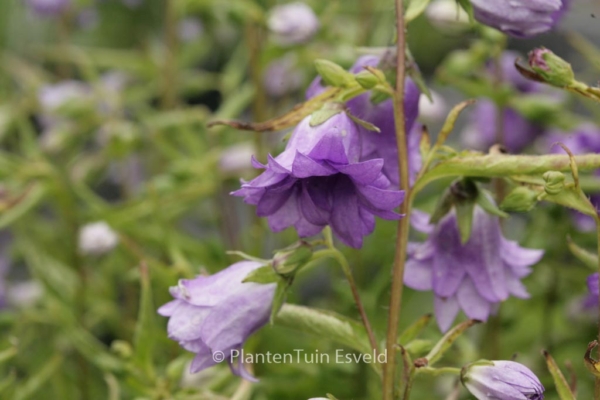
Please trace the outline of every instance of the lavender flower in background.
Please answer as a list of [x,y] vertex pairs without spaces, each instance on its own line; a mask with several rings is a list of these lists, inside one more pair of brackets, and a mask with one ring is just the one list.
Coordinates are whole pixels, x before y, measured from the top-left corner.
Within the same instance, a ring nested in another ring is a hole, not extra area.
[[434,123],[444,120],[448,112],[448,104],[440,94],[430,89],[432,100],[429,99],[425,94],[421,94],[419,98],[418,109],[418,120],[424,123]]
[[313,10],[306,4],[302,2],[295,2],[276,6],[271,9],[267,24],[270,30],[273,34],[274,39],[279,45],[287,46],[305,43],[311,39],[316,33],[319,27],[319,21]]
[[[564,150],[559,146],[554,146],[555,143],[560,142],[570,149],[572,153],[576,155],[590,153],[600,153],[600,129],[593,124],[586,123],[579,126],[571,132],[567,132],[556,130],[551,131],[544,137],[540,146],[540,150],[544,153],[548,152],[564,154]],[[576,227],[581,231],[592,231],[596,229],[596,223],[593,217],[581,213],[577,211],[572,211],[573,219]],[[595,193],[590,195],[590,200],[596,209],[600,209],[600,193]],[[600,176],[600,171],[596,171],[596,176]]]
[[65,105],[70,102],[78,102],[91,96],[91,88],[86,83],[73,80],[66,80],[57,83],[43,86],[38,93],[38,101],[43,111],[49,113],[55,112]]
[[192,17],[188,17],[181,19],[178,25],[178,31],[179,37],[182,42],[191,42],[200,38],[204,31],[204,27],[202,23],[198,18]]
[[107,223],[103,221],[100,221],[84,225],[80,230],[78,247],[81,254],[90,255],[100,255],[105,254],[112,250],[118,243],[118,236]]
[[271,62],[264,71],[263,80],[263,85],[268,95],[275,98],[280,97],[300,89],[304,81],[304,76],[302,72],[297,66],[297,62],[296,57],[292,54],[286,54],[286,55]]
[[92,7],[88,7],[79,11],[76,18],[77,25],[81,28],[85,30],[89,30],[93,29],[98,25],[99,21],[99,17],[97,8]]
[[567,4],[567,0],[538,0],[534,1],[528,0],[471,0],[475,18],[480,22],[484,24],[495,28],[513,37],[522,38],[530,37],[547,32],[553,28],[559,22],[565,11]]
[[59,16],[66,12],[71,5],[71,0],[25,0],[30,10],[36,15],[42,17],[46,17],[50,18]]
[[483,360],[471,364],[462,369],[461,376],[461,380],[463,384],[469,391],[474,396],[479,400],[543,400],[545,389],[537,377],[530,369],[519,363],[511,361],[487,361]]
[[251,159],[256,148],[252,142],[243,142],[228,147],[221,152],[221,156],[219,162],[219,171],[225,176],[238,177],[252,168]]
[[168,327],[168,334],[171,339],[178,341],[183,348],[196,354],[190,368],[192,374],[217,364],[212,355],[220,352],[229,363],[233,373],[249,380],[255,380],[242,365],[231,364],[231,352],[242,348],[247,338],[268,322],[276,285],[272,284],[242,283],[250,272],[262,266],[259,262],[243,261],[235,264],[211,276],[199,276],[191,280],[181,280],[178,286],[170,288],[171,295],[176,299],[159,308],[158,313],[169,318]]
[[543,250],[524,249],[515,242],[505,239],[502,234],[498,218],[490,215],[476,205],[474,210],[472,232],[469,241],[463,245],[460,238],[455,210],[451,211],[434,226],[428,224],[429,216],[417,210],[413,211],[411,221],[416,229],[430,235],[424,243],[410,243],[405,274],[405,283],[408,287],[422,291],[433,290],[435,297],[435,311],[438,327],[444,332],[448,330],[460,309],[470,318],[485,321],[494,312],[496,305],[505,300],[511,295],[520,298],[529,298],[528,292],[519,280],[530,274],[532,265],[538,262],[543,255]]
[[[395,130],[393,103],[392,99],[387,99],[376,104],[371,100],[371,93],[367,92],[347,102],[347,106],[351,113],[359,118],[375,125],[380,129],[380,133],[371,131],[363,127],[359,127],[361,142],[361,153],[360,160],[365,161],[379,158],[384,160],[383,172],[393,187],[399,188],[399,180],[398,151]],[[411,132],[419,112],[419,105],[420,93],[418,87],[410,78],[406,78],[404,107],[405,115],[405,129],[408,134],[409,146],[409,164],[413,166],[419,164],[418,141],[420,137],[420,128],[416,139]],[[360,57],[350,69],[353,74],[363,71],[366,66],[378,67],[381,57],[370,55]],[[316,78],[310,85],[306,93],[307,100],[321,93],[326,89],[321,82],[320,78]],[[412,180],[417,171],[411,170],[409,174]]]
[[266,166],[253,160],[254,167],[267,169],[259,177],[242,185],[241,189],[231,194],[244,197],[244,202],[257,206],[257,215],[268,218],[270,228],[276,233],[293,225],[301,238],[316,235],[327,225],[331,226],[334,233],[342,242],[352,247],[361,248],[364,237],[374,231],[376,215],[384,219],[395,220],[402,217],[393,211],[404,199],[403,191],[389,190],[390,183],[383,173],[384,160],[376,159],[360,162],[360,140],[358,127],[345,112],[340,112],[314,128],[310,124],[311,116],[304,119],[295,129],[283,153],[275,158],[270,157]]
[[583,306],[586,308],[597,308],[598,306],[600,292],[599,277],[599,273],[595,273],[588,276],[587,281],[587,285],[589,293],[587,297],[583,300]]
[[425,13],[432,25],[441,30],[455,33],[459,33],[469,28],[470,27],[469,16],[458,4],[455,0],[434,0],[426,9]]
[[[497,133],[499,126],[498,119],[499,109],[492,101],[485,99],[479,99],[470,112],[471,120],[462,133],[462,140],[464,145],[473,149],[485,151],[498,142]],[[519,153],[543,133],[543,128],[539,125],[526,119],[512,107],[504,107],[502,126],[503,130],[502,144],[512,153]],[[514,66],[514,60],[519,57],[518,53],[508,51],[503,53],[499,63],[501,71],[497,71],[493,62],[488,65],[488,73],[490,77],[501,76],[504,83],[515,89],[518,93],[523,95],[540,93],[543,89],[543,85],[526,79],[518,73]]]

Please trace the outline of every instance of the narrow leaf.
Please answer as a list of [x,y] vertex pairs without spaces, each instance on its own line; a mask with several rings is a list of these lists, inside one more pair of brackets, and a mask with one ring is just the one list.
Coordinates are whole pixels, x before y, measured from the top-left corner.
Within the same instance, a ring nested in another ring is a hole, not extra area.
[[398,343],[404,346],[413,340],[418,337],[418,336],[423,330],[428,325],[432,318],[432,314],[426,314],[417,320],[402,332],[398,339]]
[[156,311],[153,300],[151,283],[148,268],[146,264],[142,262],[140,266],[140,281],[141,287],[139,311],[133,340],[134,348],[134,360],[145,372],[150,377],[154,377],[153,358],[153,353],[155,342],[154,338],[156,323]]
[[270,265],[267,265],[256,269],[252,271],[244,278],[243,282],[252,282],[262,284],[267,284],[279,282],[281,278],[273,269]]
[[470,201],[465,201],[461,202],[458,202],[455,206],[457,221],[462,244],[466,244],[469,240],[471,234],[473,217],[473,213],[475,204]]
[[427,365],[431,367],[438,361],[451,346],[454,342],[465,330],[481,321],[473,320],[468,320],[456,326],[446,333],[443,337],[434,347],[425,358],[427,359]]
[[569,249],[575,257],[581,261],[585,265],[593,271],[597,271],[598,267],[598,254],[590,252],[577,245],[570,237],[567,237],[567,245]]
[[552,356],[546,351],[543,351],[543,354],[546,360],[547,366],[552,376],[557,391],[559,396],[560,400],[576,400],[575,396],[573,395],[565,378]]
[[491,199],[491,194],[487,191],[483,189],[479,189],[479,192],[476,200],[478,205],[484,209],[488,213],[499,217],[504,218],[508,217],[508,214],[502,211]]

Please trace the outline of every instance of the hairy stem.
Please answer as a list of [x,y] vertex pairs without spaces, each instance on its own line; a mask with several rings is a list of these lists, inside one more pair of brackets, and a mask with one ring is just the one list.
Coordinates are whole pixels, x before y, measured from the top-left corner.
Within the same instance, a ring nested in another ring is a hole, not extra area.
[[398,222],[396,246],[394,260],[391,293],[389,309],[387,334],[386,339],[386,353],[388,357],[383,369],[383,400],[390,400],[394,399],[395,387],[396,365],[395,348],[398,332],[401,309],[403,286],[403,278],[409,227],[409,206],[410,192],[408,174],[408,156],[405,125],[404,103],[405,75],[405,28],[403,0],[396,0],[397,41],[396,68],[396,89],[394,95],[395,129],[398,148],[398,159],[400,175],[400,187],[406,194],[406,198],[401,207],[401,213],[406,215]]

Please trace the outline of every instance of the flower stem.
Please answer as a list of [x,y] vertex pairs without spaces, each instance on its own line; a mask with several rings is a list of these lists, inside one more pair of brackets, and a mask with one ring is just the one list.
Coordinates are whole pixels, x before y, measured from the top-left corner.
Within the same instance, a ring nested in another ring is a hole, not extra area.
[[389,356],[383,368],[383,400],[390,400],[394,399],[394,393],[397,358],[394,357],[400,317],[402,298],[404,268],[409,227],[409,205],[410,193],[408,173],[408,156],[405,125],[404,102],[405,64],[405,28],[403,0],[396,0],[397,42],[397,53],[396,88],[394,96],[395,127],[398,150],[398,159],[400,175],[400,188],[405,191],[406,197],[401,207],[401,213],[406,215],[398,222],[396,247],[394,261],[386,343],[386,352]]
[[329,255],[336,260],[341,267],[350,286],[353,297],[369,339],[370,344],[376,355],[378,352],[378,347],[376,338],[365,310],[355,281],[350,267],[346,257],[345,257],[341,251],[334,247],[332,237],[330,226],[326,226],[323,232],[327,246],[331,252]]

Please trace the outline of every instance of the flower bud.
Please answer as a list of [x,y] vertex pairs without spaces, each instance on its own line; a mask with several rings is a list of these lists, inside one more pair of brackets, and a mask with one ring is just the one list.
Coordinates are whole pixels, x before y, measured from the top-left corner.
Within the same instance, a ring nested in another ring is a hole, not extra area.
[[319,27],[319,22],[317,17],[312,10],[307,4],[300,2],[296,2],[274,7],[271,11],[268,20],[268,27],[273,32],[275,40],[280,44],[286,46],[304,43],[311,39],[317,31]]
[[301,241],[285,249],[276,252],[272,264],[273,269],[280,275],[285,275],[292,274],[312,259],[313,252],[311,246],[305,242]]
[[555,86],[564,87],[572,85],[575,81],[574,73],[570,64],[547,49],[542,47],[542,48],[535,49],[529,53],[529,66],[548,83]]
[[544,398],[543,393],[545,389],[537,377],[530,369],[519,363],[511,361],[493,361],[481,360],[464,367],[461,373],[461,380],[464,386],[479,400],[490,400],[494,399],[509,400],[519,400],[523,399],[540,400]]
[[355,79],[360,86],[366,89],[370,89],[377,85],[379,83],[379,79],[374,74],[370,72],[365,70],[366,71],[362,71],[355,75]]
[[543,174],[543,178],[546,183],[544,187],[545,192],[551,195],[559,194],[564,188],[565,175],[558,171],[548,171]]
[[500,206],[501,210],[512,212],[525,212],[529,211],[536,205],[537,201],[537,193],[527,187],[523,186],[519,186],[507,195]]
[[350,73],[337,64],[333,62],[327,60],[319,59],[314,62],[316,70],[326,84],[330,86],[337,87],[346,87],[354,81],[354,76]]

